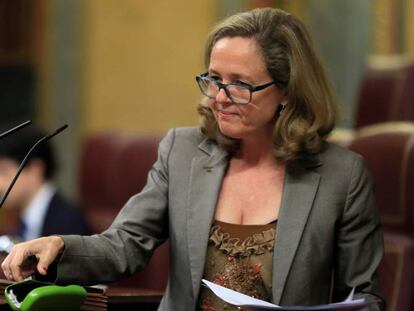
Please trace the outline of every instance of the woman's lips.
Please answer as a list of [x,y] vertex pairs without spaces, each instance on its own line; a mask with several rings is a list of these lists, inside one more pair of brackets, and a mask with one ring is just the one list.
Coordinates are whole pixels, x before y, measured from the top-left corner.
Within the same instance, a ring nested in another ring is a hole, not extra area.
[[237,116],[239,115],[236,113],[231,112],[222,110],[218,111],[218,113],[219,117],[223,117],[225,118]]

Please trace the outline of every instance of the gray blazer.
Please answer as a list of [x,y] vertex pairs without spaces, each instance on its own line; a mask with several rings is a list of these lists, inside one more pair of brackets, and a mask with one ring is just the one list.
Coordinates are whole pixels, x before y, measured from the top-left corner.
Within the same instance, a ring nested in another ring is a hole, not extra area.
[[[160,144],[158,159],[149,173],[147,183],[142,192],[132,197],[123,208],[110,227],[101,234],[88,237],[74,236],[64,236],[65,250],[58,265],[58,281],[89,284],[114,281],[144,268],[156,247],[169,238],[171,247],[170,277],[159,310],[195,310],[204,266],[209,233],[221,184],[228,162],[228,154],[213,142],[199,136],[197,128],[177,128],[170,131]],[[375,274],[383,254],[382,239],[378,216],[374,206],[371,180],[360,156],[342,148],[326,143],[321,153],[287,169],[276,235],[272,275],[273,302],[282,305],[305,305],[327,303],[330,298],[330,289],[333,281],[333,300],[342,300],[356,285],[356,293],[369,299],[380,299],[378,303],[372,304],[369,310],[383,310]]]

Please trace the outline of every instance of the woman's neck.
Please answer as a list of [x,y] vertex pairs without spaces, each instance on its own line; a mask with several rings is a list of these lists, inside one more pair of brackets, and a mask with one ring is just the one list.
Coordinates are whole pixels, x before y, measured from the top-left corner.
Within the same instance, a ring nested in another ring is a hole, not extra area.
[[246,164],[253,165],[266,164],[264,163],[278,164],[273,154],[273,145],[270,139],[245,139],[241,142],[239,151],[235,154],[235,158],[245,163]]

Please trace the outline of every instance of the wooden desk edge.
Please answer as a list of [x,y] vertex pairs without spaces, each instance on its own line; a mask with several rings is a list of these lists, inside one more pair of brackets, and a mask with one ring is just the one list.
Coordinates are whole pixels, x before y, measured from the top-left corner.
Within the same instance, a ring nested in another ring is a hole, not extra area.
[[109,287],[106,291],[106,296],[107,294],[109,304],[119,304],[126,303],[124,304],[137,303],[158,303],[160,302],[164,292],[162,291],[157,291],[144,289],[124,288],[113,288]]

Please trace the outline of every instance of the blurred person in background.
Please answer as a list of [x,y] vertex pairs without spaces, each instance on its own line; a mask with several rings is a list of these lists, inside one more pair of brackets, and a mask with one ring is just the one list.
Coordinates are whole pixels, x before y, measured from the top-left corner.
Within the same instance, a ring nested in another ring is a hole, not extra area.
[[[35,148],[3,206],[4,209],[13,209],[14,214],[19,214],[18,226],[14,232],[19,240],[27,240],[55,234],[89,234],[88,226],[80,208],[63,196],[52,181],[57,169],[57,163],[53,149],[49,141],[44,141]],[[29,127],[11,135],[0,142],[0,194],[3,196],[27,153],[34,144],[45,135],[41,129]]]

